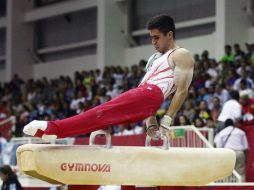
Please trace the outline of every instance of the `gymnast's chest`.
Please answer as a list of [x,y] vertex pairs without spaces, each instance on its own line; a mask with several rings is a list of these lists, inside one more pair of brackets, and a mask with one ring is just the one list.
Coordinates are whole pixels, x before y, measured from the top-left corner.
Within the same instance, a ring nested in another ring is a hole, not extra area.
[[152,71],[163,65],[163,64],[165,61],[164,56],[160,56],[162,57],[154,57],[150,60],[149,61],[146,66],[146,71],[149,72],[147,71]]
[[163,55],[161,56],[155,56],[151,59],[148,62],[146,66],[146,70],[147,72],[151,72],[158,71],[167,67],[169,67],[168,61],[167,60],[167,56]]

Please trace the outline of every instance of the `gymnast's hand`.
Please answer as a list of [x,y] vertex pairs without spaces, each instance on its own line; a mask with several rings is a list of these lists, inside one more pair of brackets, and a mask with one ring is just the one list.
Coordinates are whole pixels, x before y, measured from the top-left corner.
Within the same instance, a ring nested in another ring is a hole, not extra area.
[[168,115],[165,114],[161,119],[160,122],[160,131],[161,135],[165,135],[165,136],[169,137],[169,128],[171,124],[172,120],[172,118]]
[[159,127],[157,120],[155,116],[151,116],[147,118],[145,122],[146,122],[146,127],[147,135],[151,137],[154,140],[159,140],[161,136],[161,135]]

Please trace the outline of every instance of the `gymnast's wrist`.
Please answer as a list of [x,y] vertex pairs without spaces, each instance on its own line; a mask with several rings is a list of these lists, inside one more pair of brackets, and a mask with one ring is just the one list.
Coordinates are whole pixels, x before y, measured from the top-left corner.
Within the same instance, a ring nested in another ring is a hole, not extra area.
[[172,120],[172,119],[169,115],[165,114],[162,118],[160,123],[160,127],[161,126],[165,128],[166,128],[170,127]]
[[147,127],[154,126],[158,126],[158,124],[157,120],[155,116],[151,116],[149,117],[145,120],[146,126]]

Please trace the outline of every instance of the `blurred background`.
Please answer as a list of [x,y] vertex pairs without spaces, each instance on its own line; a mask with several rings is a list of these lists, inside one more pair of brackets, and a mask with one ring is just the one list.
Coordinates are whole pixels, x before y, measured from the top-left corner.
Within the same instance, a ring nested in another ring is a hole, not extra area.
[[224,53],[224,48],[226,44],[232,45],[237,42],[245,51],[245,43],[252,43],[254,36],[253,17],[252,12],[253,4],[251,0],[234,0],[230,1],[210,0],[193,0],[189,1],[165,0],[154,1],[150,0],[68,0],[0,0],[0,81],[9,81],[16,72],[23,79],[33,78],[38,79],[42,77],[54,78],[60,75],[66,75],[73,76],[74,71],[79,71],[100,68],[111,65],[130,66],[137,63],[142,59],[147,59],[154,51],[147,34],[146,25],[147,20],[153,16],[164,13],[172,15],[176,22],[177,32],[177,42],[194,53],[201,54],[204,50],[208,50],[210,57],[220,59]]
[[[62,119],[85,111],[109,100],[127,90],[137,86],[145,73],[146,60],[155,52],[146,28],[146,23],[150,18],[159,14],[167,14],[172,16],[176,23],[176,40],[177,44],[190,50],[193,54],[195,61],[195,72],[188,98],[174,120],[173,125],[178,126],[192,125],[198,128],[213,147],[215,143],[214,138],[223,127],[225,121],[218,120],[225,103],[233,99],[241,106],[241,116],[232,124],[242,130],[249,144],[241,144],[246,155],[244,172],[239,174],[244,181],[254,182],[254,154],[253,150],[254,104],[254,0],[83,0],[0,0],[0,141],[0,164],[8,164],[16,167],[15,150],[21,144],[40,141],[24,136],[22,130],[27,123],[35,119],[48,120]],[[115,136],[124,136],[114,141],[122,145],[134,145],[134,141],[141,145],[140,140],[132,140],[145,138],[145,131],[143,121],[126,125],[109,126],[111,134]],[[176,139],[171,146],[177,146],[206,147],[204,141],[196,144],[197,140],[184,129],[174,133]],[[86,144],[88,135],[81,135],[63,143]],[[171,102],[170,97],[162,105],[157,114],[158,120],[162,117]],[[233,178],[225,181],[229,182],[235,182],[240,179],[236,174]],[[232,95],[233,91],[238,93],[239,98],[235,99]]]

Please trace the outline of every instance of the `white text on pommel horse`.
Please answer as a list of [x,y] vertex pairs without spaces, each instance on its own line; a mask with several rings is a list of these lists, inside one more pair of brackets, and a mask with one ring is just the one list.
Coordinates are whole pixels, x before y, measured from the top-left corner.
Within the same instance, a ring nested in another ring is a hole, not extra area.
[[63,163],[60,165],[60,169],[63,171],[77,171],[94,172],[111,172],[111,165],[109,164],[105,164],[89,163]]

